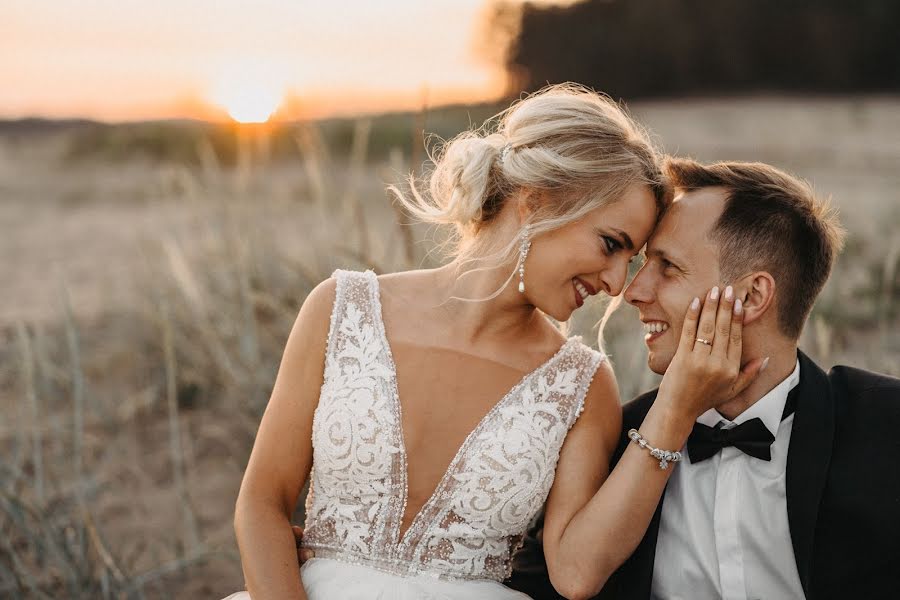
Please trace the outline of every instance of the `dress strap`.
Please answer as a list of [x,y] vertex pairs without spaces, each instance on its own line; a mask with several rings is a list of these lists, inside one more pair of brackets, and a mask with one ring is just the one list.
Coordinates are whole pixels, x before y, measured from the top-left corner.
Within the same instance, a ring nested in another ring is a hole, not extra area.
[[575,383],[573,392],[567,401],[562,404],[567,407],[565,420],[567,429],[571,429],[583,411],[587,392],[600,366],[608,359],[606,354],[584,344],[578,335],[578,340],[571,344],[571,349],[568,355],[561,363],[566,367],[575,369]]
[[341,326],[347,315],[348,309],[361,314],[363,321],[373,323],[377,316],[374,312],[373,300],[373,285],[377,284],[376,274],[371,270],[359,271],[336,269],[331,276],[336,282],[335,297],[330,320],[330,324],[326,347],[326,367],[332,360],[336,360],[336,355],[339,351],[339,338],[341,338]]

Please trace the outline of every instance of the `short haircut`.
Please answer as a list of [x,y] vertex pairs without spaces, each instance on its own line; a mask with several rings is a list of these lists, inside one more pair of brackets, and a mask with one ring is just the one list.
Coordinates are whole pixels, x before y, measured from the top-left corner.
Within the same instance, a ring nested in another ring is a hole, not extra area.
[[793,339],[798,339],[815,301],[829,276],[836,255],[843,245],[844,231],[828,202],[818,198],[808,182],[763,163],[725,162],[703,165],[693,160],[669,157],[665,162],[664,169],[676,189],[688,191],[712,187],[724,188],[727,195],[723,211],[709,234],[710,239],[718,244],[720,271],[725,281],[733,281],[752,272],[767,271],[776,281],[776,305],[779,327],[783,333]]

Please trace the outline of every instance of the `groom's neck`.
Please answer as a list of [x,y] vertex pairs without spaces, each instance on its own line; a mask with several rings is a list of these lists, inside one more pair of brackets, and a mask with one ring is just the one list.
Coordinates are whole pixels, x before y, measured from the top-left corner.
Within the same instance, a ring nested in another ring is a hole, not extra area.
[[742,359],[742,364],[746,364],[754,359],[770,357],[766,367],[744,391],[728,402],[717,408],[718,412],[727,419],[732,421],[767,394],[792,373],[796,365],[797,357],[797,346],[794,340],[781,340],[774,343],[770,340],[765,346],[757,348],[747,348]]

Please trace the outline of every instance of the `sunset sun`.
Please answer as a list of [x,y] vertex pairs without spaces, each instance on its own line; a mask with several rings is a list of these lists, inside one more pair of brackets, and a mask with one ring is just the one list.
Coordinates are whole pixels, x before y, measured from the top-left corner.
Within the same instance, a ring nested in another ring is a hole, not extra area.
[[217,95],[215,99],[228,113],[231,118],[240,123],[262,123],[267,121],[278,107],[281,101],[281,93],[276,91],[250,87],[242,88],[235,88]]
[[261,70],[244,68],[235,70],[220,78],[212,91],[211,98],[218,105],[225,109],[231,118],[240,123],[265,123],[279,107],[284,97],[284,86],[272,77],[263,77]]

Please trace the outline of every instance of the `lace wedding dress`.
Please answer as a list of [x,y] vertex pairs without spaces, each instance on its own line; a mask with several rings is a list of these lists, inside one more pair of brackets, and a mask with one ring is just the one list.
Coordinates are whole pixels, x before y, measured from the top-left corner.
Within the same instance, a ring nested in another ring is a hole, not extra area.
[[[313,462],[303,546],[313,550],[316,558],[306,561],[301,570],[304,587],[311,600],[413,599],[456,600],[479,598],[487,600],[523,599],[528,597],[501,584],[511,570],[511,558],[530,522],[547,499],[563,440],[581,411],[587,388],[604,356],[571,337],[552,358],[525,376],[494,406],[466,438],[433,493],[404,533],[400,530],[407,499],[407,471],[395,367],[382,320],[379,287],[374,272],[335,271],[337,287],[328,340],[323,384],[313,423]],[[228,598],[249,598],[246,591]]]

